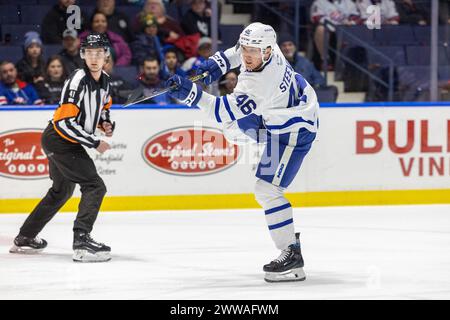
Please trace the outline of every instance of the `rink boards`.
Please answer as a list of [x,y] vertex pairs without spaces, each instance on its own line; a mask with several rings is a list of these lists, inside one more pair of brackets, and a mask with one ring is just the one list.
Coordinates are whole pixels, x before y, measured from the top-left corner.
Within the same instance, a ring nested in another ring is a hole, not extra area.
[[[425,103],[393,104],[324,104],[320,111],[320,127],[318,136],[297,177],[288,190],[290,198],[295,206],[312,206],[429,203],[450,203],[450,103],[429,104]],[[106,210],[139,210],[241,208],[257,207],[252,194],[255,181],[254,174],[264,145],[233,145],[224,138],[220,125],[206,118],[200,110],[176,106],[145,106],[127,109],[117,106],[110,112],[117,124],[114,138],[108,139],[113,149],[101,156],[90,150],[99,172],[107,185],[108,193],[102,208]],[[0,121],[0,212],[28,212],[49,187],[47,160],[40,147],[40,134],[52,116],[54,106],[41,107],[0,108]],[[64,210],[76,212],[77,198],[68,203]]]

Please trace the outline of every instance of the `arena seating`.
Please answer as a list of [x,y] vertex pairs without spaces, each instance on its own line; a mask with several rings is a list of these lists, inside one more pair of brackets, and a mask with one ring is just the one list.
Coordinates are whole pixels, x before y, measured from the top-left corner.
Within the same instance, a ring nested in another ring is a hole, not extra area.
[[[393,60],[395,68],[395,87],[397,100],[414,100],[418,93],[427,89],[429,85],[430,69],[430,47],[431,29],[427,26],[412,26],[408,25],[388,26],[382,26],[382,30],[370,30],[362,26],[343,26],[338,28],[338,50],[341,54],[351,58],[352,48],[359,48],[358,53],[365,52],[367,59],[359,57],[365,67],[378,77],[387,82],[389,59]],[[444,81],[450,80],[449,74],[450,58],[449,44],[444,41],[450,39],[444,35],[449,30],[445,27],[440,27],[438,40],[439,44],[438,52],[439,80]],[[344,82],[349,81],[342,70],[345,64],[341,61],[337,61],[337,74]],[[380,86],[373,83],[369,81],[369,86]],[[369,97],[368,101],[372,101],[373,97]],[[374,91],[369,88],[369,94]]]
[[[408,87],[412,91],[416,90],[415,86],[427,86],[429,71],[431,30],[430,26],[392,25],[383,25],[381,30],[370,30],[364,25],[356,26],[339,26],[337,30],[337,50],[343,55],[351,58],[351,54],[358,54],[358,59],[353,60],[374,74],[386,81],[386,68],[389,64],[389,59],[393,60],[398,81],[396,81],[396,91]],[[41,32],[41,24],[44,17],[57,0],[21,0],[19,5],[9,0],[0,0],[0,54],[1,60],[9,60],[16,62],[22,57],[24,34],[29,31]],[[439,81],[450,81],[450,49],[448,41],[449,37],[449,27],[439,27]],[[244,25],[219,25],[219,32],[220,37],[219,50],[223,50],[234,45]],[[139,6],[126,4],[126,0],[116,0],[117,10],[126,14],[132,20],[140,10]],[[172,1],[167,7],[167,13],[178,21],[189,8],[187,4],[178,5]],[[346,81],[349,76],[355,78],[352,72],[343,72],[348,65],[338,59],[335,63],[335,79]],[[127,80],[135,81],[137,69],[135,66],[117,68],[117,73]],[[95,1],[89,0],[78,0],[77,4],[82,6],[84,14],[88,17],[93,13]],[[45,45],[44,54],[46,58],[61,51],[61,45]],[[352,50],[358,47],[362,50]],[[350,92],[351,86],[346,87]],[[409,80],[415,78],[414,82]]]

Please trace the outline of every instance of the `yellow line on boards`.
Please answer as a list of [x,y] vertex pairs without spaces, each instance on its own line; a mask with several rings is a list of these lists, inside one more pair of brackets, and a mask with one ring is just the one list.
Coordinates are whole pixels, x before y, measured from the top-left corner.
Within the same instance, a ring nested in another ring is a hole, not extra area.
[[[450,189],[440,189],[436,190],[394,190],[372,191],[344,191],[322,192],[288,193],[287,197],[294,207],[348,206],[367,205],[390,205],[413,204],[450,204]],[[214,194],[210,195],[172,195],[150,196],[111,196],[104,199],[101,209],[103,211],[130,211],[153,210],[189,210],[222,209],[253,208],[259,208],[253,194]],[[0,213],[30,213],[41,199],[0,199]],[[73,198],[62,208],[61,212],[76,212],[78,208],[79,198]]]

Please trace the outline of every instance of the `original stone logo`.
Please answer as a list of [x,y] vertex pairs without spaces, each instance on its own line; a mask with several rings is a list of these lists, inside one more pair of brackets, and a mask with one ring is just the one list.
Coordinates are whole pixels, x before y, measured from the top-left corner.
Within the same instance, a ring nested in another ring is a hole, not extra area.
[[48,161],[46,156],[41,147],[41,141],[42,129],[22,129],[1,133],[0,134],[0,176],[18,179],[42,179],[48,177]]
[[239,146],[229,143],[219,129],[212,128],[181,127],[183,128],[176,128],[161,132],[147,140],[142,149],[142,154],[145,161],[154,168],[165,173],[186,176],[212,174],[227,169],[236,163],[240,154]]

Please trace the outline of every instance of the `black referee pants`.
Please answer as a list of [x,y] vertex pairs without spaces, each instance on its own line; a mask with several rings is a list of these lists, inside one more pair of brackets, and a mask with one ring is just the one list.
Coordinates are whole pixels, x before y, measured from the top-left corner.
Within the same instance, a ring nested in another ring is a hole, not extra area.
[[38,235],[45,226],[71,197],[76,184],[80,184],[81,196],[78,213],[72,229],[91,232],[96,219],[103,199],[106,192],[106,188],[102,179],[98,174],[93,161],[82,146],[65,140],[57,134],[50,123],[42,135],[42,145],[49,161],[49,169],[50,177],[53,182],[52,186],[44,197],[27,218],[20,230],[20,234],[27,237],[34,237]]

